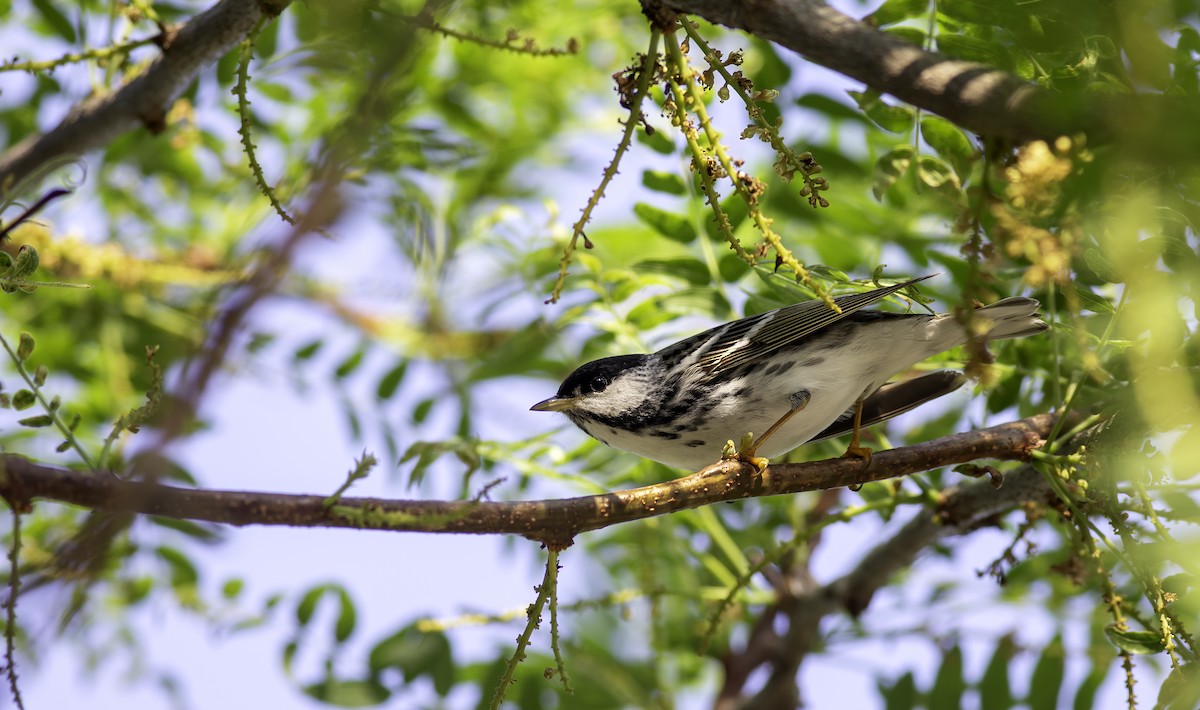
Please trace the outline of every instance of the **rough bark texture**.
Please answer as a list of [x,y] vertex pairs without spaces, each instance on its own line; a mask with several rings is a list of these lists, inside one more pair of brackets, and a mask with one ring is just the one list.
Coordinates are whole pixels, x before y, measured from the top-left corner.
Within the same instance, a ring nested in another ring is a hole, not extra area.
[[875,454],[869,462],[853,458],[771,466],[760,474],[749,463],[721,462],[683,478],[625,491],[567,499],[521,502],[392,500],[347,497],[334,502],[321,496],[185,489],[45,466],[15,455],[0,456],[4,468],[0,481],[0,495],[24,508],[33,499],[50,499],[100,510],[141,513],[239,525],[277,525],[362,528],[439,533],[517,534],[558,547],[565,547],[581,532],[725,501],[826,489],[886,479],[984,458],[1022,461],[1047,436],[1056,418],[1052,415],[1039,416]]
[[1115,141],[1147,159],[1175,161],[1200,147],[1200,105],[1192,98],[1142,94],[1129,95],[1061,94],[1041,89],[1016,76],[979,63],[956,60],[923,49],[848,16],[816,0],[645,0],[648,14],[659,17],[665,9],[702,18],[779,44],[815,63],[862,82],[869,87],[938,114],[980,135],[1018,142],[1085,133],[1092,145]]
[[114,92],[95,96],[80,103],[55,128],[44,134],[32,134],[0,155],[0,199],[27,178],[65,159],[71,159],[107,146],[118,136],[142,124],[153,132],[162,131],[164,118],[171,104],[202,71],[247,37],[262,18],[278,15],[289,4],[289,0],[223,0],[180,27],[165,29],[160,39],[162,53],[145,71]]

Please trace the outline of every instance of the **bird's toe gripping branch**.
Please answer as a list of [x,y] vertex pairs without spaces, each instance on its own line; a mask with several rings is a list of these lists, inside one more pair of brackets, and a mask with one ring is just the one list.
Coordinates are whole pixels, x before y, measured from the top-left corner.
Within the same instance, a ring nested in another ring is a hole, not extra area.
[[[753,464],[760,474],[769,466],[769,458],[754,456],[758,449],[774,434],[796,414],[805,408],[811,399],[811,393],[806,390],[800,390],[789,397],[790,409],[765,432],[755,440],[750,432],[743,436],[740,446],[735,448],[731,439],[727,442],[723,456],[723,460],[729,460],[734,459]],[[857,438],[857,426],[855,435]]]
[[872,449],[860,445],[861,422],[863,410],[864,399],[860,398],[856,403],[853,427],[851,437],[851,441],[845,453],[843,454],[843,458],[854,457],[861,458],[869,465],[873,451]]

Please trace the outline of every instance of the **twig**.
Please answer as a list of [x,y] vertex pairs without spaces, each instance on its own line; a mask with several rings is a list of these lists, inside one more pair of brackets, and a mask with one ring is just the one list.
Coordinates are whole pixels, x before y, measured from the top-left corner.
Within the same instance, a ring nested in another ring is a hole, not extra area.
[[629,115],[624,125],[624,130],[611,161],[606,167],[601,179],[582,211],[581,216],[572,227],[572,235],[560,260],[559,271],[550,296],[546,301],[547,305],[557,302],[564,286],[571,261],[579,239],[585,239],[585,246],[589,244],[584,233],[584,228],[590,220],[592,213],[603,197],[605,189],[618,173],[619,163],[631,144],[634,132],[642,122],[641,106],[646,95],[658,61],[658,44],[661,34],[655,29],[651,34],[648,48],[639,71],[635,92],[629,104]]
[[1038,87],[1017,76],[977,62],[956,60],[921,48],[893,34],[847,16],[822,0],[763,0],[752,3],[734,3],[717,0],[643,0],[649,14],[665,10],[699,16],[713,24],[751,33],[759,39],[774,42],[820,65],[866,84],[871,88],[944,117],[975,133],[1021,143],[1036,139],[1053,140],[1059,136],[1087,133],[1089,146],[1117,139],[1141,159],[1172,163],[1194,154],[1200,143],[1200,132],[1185,128],[1200,124],[1200,103],[1191,97],[1140,94],[1114,95],[1086,92],[1059,94]]
[[553,548],[549,548],[545,572],[542,583],[535,588],[538,593],[537,599],[527,608],[527,622],[523,632],[516,638],[517,644],[512,657],[508,661],[489,705],[490,710],[498,710],[508,689],[514,683],[516,668],[526,659],[526,650],[530,643],[533,632],[540,624],[543,611],[554,587],[553,579],[557,572],[557,562],[558,552]]
[[9,552],[10,566],[9,595],[6,605],[6,627],[5,631],[6,649],[5,653],[7,678],[15,706],[21,710],[25,709],[19,689],[15,661],[16,606],[20,588],[19,569],[19,552],[21,547],[20,528],[21,515],[16,505],[10,503],[12,518],[12,540]]
[[560,635],[558,621],[558,574],[559,570],[558,559],[558,551],[550,549],[547,565],[547,583],[549,587],[549,606],[551,625],[551,646],[556,665],[556,670],[566,694],[573,695],[574,691],[561,654],[559,639]]

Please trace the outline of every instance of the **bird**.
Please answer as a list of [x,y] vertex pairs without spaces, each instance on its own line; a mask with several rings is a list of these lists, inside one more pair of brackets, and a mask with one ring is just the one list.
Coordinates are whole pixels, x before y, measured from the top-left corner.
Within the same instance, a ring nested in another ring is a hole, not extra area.
[[[719,325],[654,352],[606,357],[582,364],[563,380],[555,395],[531,406],[532,411],[560,413],[600,443],[670,466],[697,471],[729,454],[732,440],[744,441],[735,457],[764,469],[769,460],[810,442],[851,433],[846,455],[870,458],[871,450],[860,445],[860,429],[902,413],[961,387],[967,379],[960,372],[944,370],[893,383],[888,380],[928,358],[968,342],[968,333],[954,314],[902,313],[862,309],[937,273],[834,299],[837,311],[821,299],[801,302]],[[982,324],[981,336],[987,341],[1034,336],[1050,327],[1040,318],[1038,300],[1012,296],[975,310],[973,322]]]

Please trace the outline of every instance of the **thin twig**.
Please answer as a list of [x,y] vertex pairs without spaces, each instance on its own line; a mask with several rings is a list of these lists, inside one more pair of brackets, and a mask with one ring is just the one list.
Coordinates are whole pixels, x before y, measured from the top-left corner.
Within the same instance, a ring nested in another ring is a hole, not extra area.
[[549,590],[549,606],[551,625],[551,646],[556,664],[556,670],[565,691],[569,696],[574,694],[561,652],[559,640],[560,635],[558,621],[558,574],[559,570],[557,550],[550,549],[547,565],[547,575]]
[[553,579],[557,572],[557,550],[549,547],[546,568],[542,583],[535,588],[538,593],[537,599],[527,608],[527,622],[523,632],[516,638],[517,644],[513,656],[509,659],[489,705],[490,710],[498,710],[508,689],[514,682],[516,669],[526,658],[526,650],[530,644],[533,631],[540,625],[542,613],[554,587]]
[[21,710],[25,709],[19,688],[15,662],[16,606],[20,588],[19,569],[19,554],[21,546],[20,527],[21,516],[16,506],[10,503],[12,518],[12,540],[9,552],[10,566],[9,597],[6,604],[6,628],[5,632],[6,648],[5,654],[6,664],[6,672],[15,706]]
[[600,182],[596,187],[582,211],[581,216],[573,226],[571,239],[565,247],[560,262],[559,271],[550,296],[545,303],[550,304],[557,302],[564,286],[573,254],[581,237],[588,243],[584,234],[584,228],[590,220],[592,213],[604,195],[605,189],[618,173],[618,166],[623,156],[630,146],[635,130],[642,122],[641,106],[646,95],[658,61],[658,44],[661,34],[655,30],[651,32],[650,43],[640,68],[635,92],[629,106],[629,115],[625,123],[624,131],[615,151],[613,158],[605,169]]

